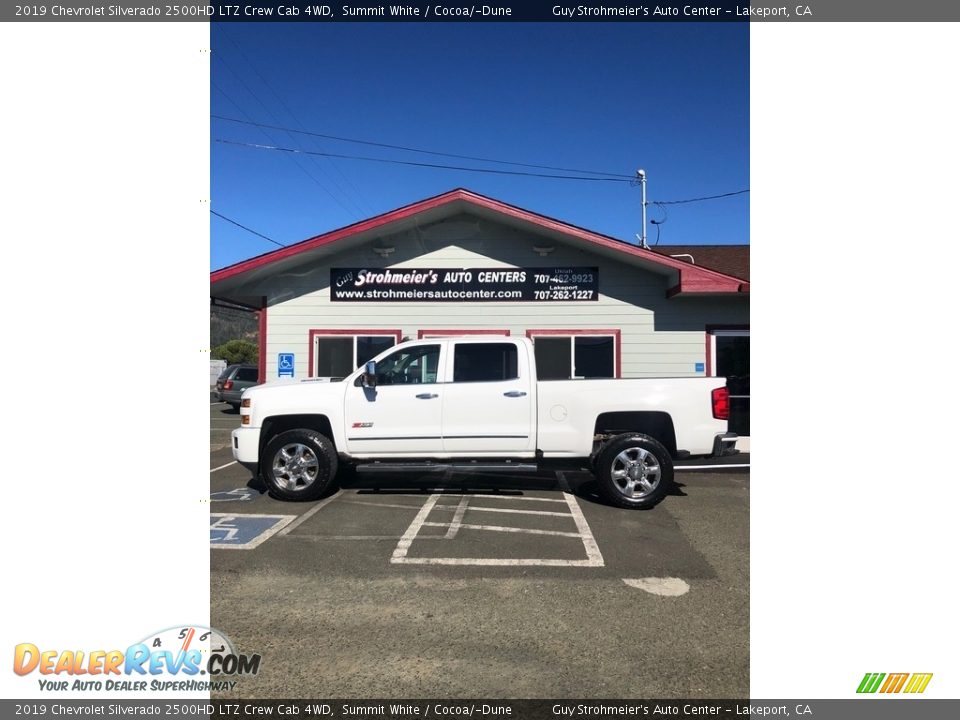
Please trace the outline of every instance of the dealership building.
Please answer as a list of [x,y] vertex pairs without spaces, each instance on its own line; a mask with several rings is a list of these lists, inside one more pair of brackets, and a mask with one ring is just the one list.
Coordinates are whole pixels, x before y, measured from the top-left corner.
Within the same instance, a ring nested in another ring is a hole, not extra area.
[[457,189],[226,267],[210,274],[212,303],[257,311],[260,331],[260,379],[265,381],[344,376],[400,340],[467,334],[525,336],[533,340],[540,379],[726,376],[731,379],[731,430],[749,437],[749,246],[690,245],[646,249],[465,190]]

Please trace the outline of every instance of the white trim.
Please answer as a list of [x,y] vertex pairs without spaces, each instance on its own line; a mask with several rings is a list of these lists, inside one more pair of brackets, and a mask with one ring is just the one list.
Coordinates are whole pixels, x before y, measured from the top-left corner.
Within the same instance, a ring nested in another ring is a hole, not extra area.
[[710,352],[710,369],[711,373],[710,377],[717,377],[716,341],[716,337],[750,337],[750,330],[748,329],[722,329],[706,331],[709,338]]

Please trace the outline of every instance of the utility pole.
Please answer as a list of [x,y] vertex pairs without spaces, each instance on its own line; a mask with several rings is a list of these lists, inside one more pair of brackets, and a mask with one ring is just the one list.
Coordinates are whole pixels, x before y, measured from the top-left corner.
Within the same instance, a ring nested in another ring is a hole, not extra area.
[[646,174],[644,169],[637,169],[637,176],[641,185],[641,191],[642,197],[641,201],[642,227],[641,233],[639,237],[641,249],[649,249],[647,242],[646,214],[647,208],[646,185]]

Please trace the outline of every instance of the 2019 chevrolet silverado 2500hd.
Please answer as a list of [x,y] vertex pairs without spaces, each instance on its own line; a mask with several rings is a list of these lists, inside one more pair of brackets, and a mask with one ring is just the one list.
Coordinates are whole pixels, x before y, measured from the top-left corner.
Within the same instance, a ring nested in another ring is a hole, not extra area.
[[610,502],[624,508],[647,508],[657,503],[667,491],[673,478],[673,459],[682,455],[718,455],[732,453],[737,437],[727,431],[728,395],[723,378],[537,380],[534,346],[529,339],[472,336],[411,341],[395,345],[340,382],[302,382],[256,386],[243,392],[240,427],[231,433],[234,459],[263,478],[274,495],[287,500],[318,498],[331,484],[340,465],[348,464],[363,469],[400,470],[534,470],[546,466],[589,467],[595,475],[602,495]]

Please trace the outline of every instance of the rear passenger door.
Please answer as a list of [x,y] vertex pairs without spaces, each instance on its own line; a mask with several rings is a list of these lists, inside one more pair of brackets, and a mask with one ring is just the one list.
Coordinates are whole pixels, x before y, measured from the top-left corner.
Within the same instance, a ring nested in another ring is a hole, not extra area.
[[533,392],[528,361],[518,357],[519,349],[516,343],[464,341],[449,345],[447,365],[448,382],[444,385],[442,399],[443,451],[464,455],[495,456],[500,453],[515,454],[525,451],[533,452],[535,443]]

